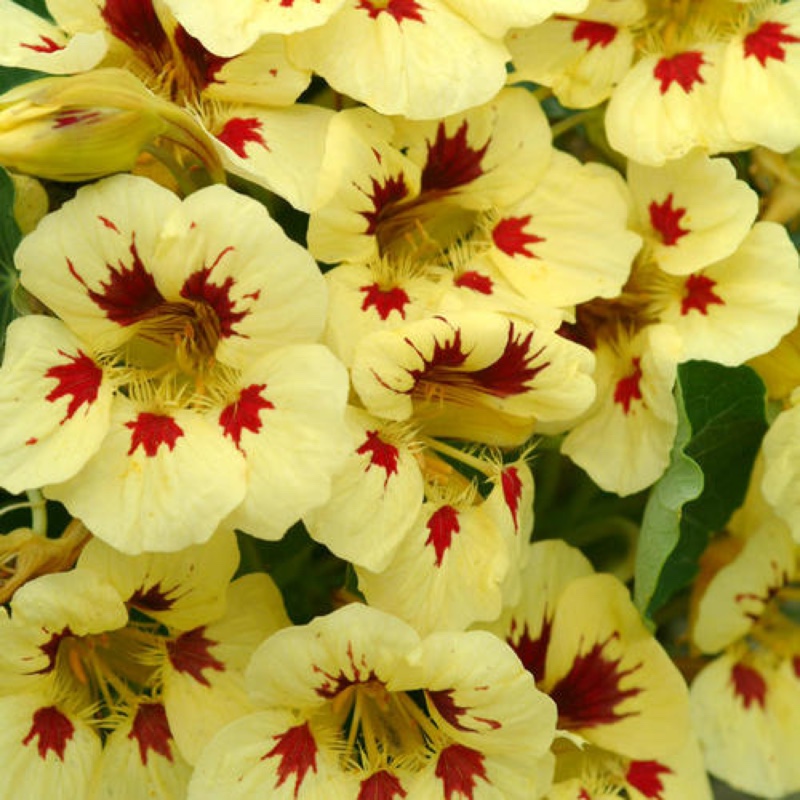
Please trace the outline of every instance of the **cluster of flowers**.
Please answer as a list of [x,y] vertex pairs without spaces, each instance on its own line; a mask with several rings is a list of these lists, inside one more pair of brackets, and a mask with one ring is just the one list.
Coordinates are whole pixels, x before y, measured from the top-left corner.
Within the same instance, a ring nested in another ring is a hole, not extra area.
[[[8,325],[0,385],[0,487],[13,494],[40,491],[75,518],[58,539],[22,528],[1,538],[0,651],[0,797],[105,798],[436,800],[704,800],[711,796],[706,770],[747,791],[775,797],[800,789],[800,623],[796,620],[800,515],[800,371],[789,368],[800,306],[799,256],[784,224],[800,211],[796,188],[768,206],[723,153],[761,147],[797,181],[780,155],[800,146],[800,0],[279,0],[46,0],[48,19],[11,0],[0,0],[0,65],[48,74],[0,94],[0,162],[13,174],[23,237],[13,256],[27,312]],[[534,537],[532,443],[546,435],[604,491],[626,496],[649,488],[669,465],[680,419],[673,394],[679,364],[698,359],[736,367],[757,358],[772,395],[783,404],[766,438],[746,503],[705,553],[691,599],[689,638],[705,664],[691,686],[641,617],[624,583],[562,541]],[[263,571],[241,575],[237,536],[276,541],[297,521],[336,557],[351,564],[359,597],[305,625],[292,624],[275,583]],[[607,163],[556,148],[541,98],[577,110],[555,126],[604,121]],[[81,187],[56,209],[26,175]],[[300,245],[269,212],[286,204],[308,223]]]

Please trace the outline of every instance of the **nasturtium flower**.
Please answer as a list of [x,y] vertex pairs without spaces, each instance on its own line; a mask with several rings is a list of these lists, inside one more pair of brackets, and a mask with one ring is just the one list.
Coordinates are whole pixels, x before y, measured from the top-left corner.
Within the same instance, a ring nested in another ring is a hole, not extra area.
[[791,397],[792,405],[778,414],[764,437],[762,448],[764,459],[764,470],[761,487],[764,497],[776,515],[786,523],[795,541],[800,543],[800,492],[798,488],[798,448],[800,444],[800,405],[796,404],[800,397],[796,390]]
[[253,708],[244,690],[244,667],[258,642],[288,623],[278,590],[266,575],[248,575],[230,583],[238,562],[237,540],[231,531],[221,531],[207,543],[172,554],[124,556],[96,539],[88,544],[73,570],[38,577],[18,589],[0,626],[5,649],[0,666],[0,704],[5,722],[0,740],[5,768],[0,779],[0,791],[9,796],[25,784],[43,798],[112,797],[122,780],[129,797],[168,800],[184,795],[195,756],[216,731]]
[[43,485],[47,496],[60,500],[98,536],[124,551],[173,550],[207,539],[222,520],[263,538],[279,538],[303,513],[327,499],[331,476],[345,455],[349,441],[341,426],[348,384],[345,370],[326,348],[314,343],[324,325],[325,284],[309,254],[284,235],[260,204],[219,185],[196,192],[184,201],[147,179],[121,175],[84,188],[22,241],[16,255],[23,285],[61,319],[33,314],[11,325],[6,360],[0,374],[0,407],[18,423],[0,432],[0,482],[12,492]]
[[255,712],[227,725],[208,745],[199,758],[188,792],[189,800],[209,800],[220,797],[241,800],[265,793],[277,800],[298,798],[447,797],[479,800],[502,796],[514,800],[535,800],[544,796],[551,783],[552,761],[548,751],[555,732],[555,705],[536,688],[532,679],[505,643],[483,631],[432,634],[422,639],[410,626],[385,613],[358,603],[269,637],[254,654],[246,674]]

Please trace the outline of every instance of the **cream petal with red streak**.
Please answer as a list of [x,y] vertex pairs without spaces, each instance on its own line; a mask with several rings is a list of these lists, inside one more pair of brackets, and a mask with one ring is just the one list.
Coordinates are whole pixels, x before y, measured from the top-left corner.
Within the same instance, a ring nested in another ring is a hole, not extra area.
[[5,418],[15,421],[0,428],[0,482],[8,491],[15,493],[68,479],[77,473],[99,448],[108,430],[114,389],[106,373],[95,361],[93,353],[58,320],[38,315],[17,319],[8,327],[5,357],[0,374],[0,408]]
[[125,553],[136,554],[145,551],[173,551],[208,540],[223,518],[240,503],[246,492],[246,474],[245,459],[232,442],[227,441],[213,422],[192,411],[180,410],[171,415],[146,411],[120,396],[112,412],[111,428],[99,451],[73,479],[45,487],[46,496],[60,501],[99,538]]
[[367,0],[350,0],[322,27],[290,36],[289,55],[294,62],[319,74],[335,89],[368,105],[383,114],[397,114],[413,119],[431,119],[455,113],[490,100],[505,84],[508,52],[500,40],[486,36],[439,0],[410,0],[395,8]]
[[737,179],[735,169],[729,160],[721,158],[712,159],[699,149],[684,157],[656,168],[628,162],[628,182],[633,199],[637,230],[645,237],[645,257],[652,259],[663,271],[673,275],[686,275],[731,255],[747,235],[758,213],[758,195],[743,181]]
[[348,386],[347,370],[327,349],[320,345],[295,345],[276,350],[247,366],[241,376],[242,395],[231,402],[240,404],[232,422],[217,414],[220,427],[228,441],[239,447],[247,466],[247,491],[243,500],[227,518],[226,523],[259,538],[270,540],[279,539],[287,529],[305,514],[328,500],[334,475],[342,466],[353,444],[344,423]]

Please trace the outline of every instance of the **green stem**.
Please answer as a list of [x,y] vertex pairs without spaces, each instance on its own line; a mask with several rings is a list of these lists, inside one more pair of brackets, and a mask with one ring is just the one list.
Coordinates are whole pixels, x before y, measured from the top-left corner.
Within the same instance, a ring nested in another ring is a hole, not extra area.
[[47,536],[47,521],[46,502],[40,490],[36,489],[31,489],[26,492],[28,497],[31,510],[31,529],[36,533],[42,536]]
[[593,108],[578,112],[556,123],[551,126],[552,136],[554,140],[568,131],[586,122],[597,114],[597,108]]

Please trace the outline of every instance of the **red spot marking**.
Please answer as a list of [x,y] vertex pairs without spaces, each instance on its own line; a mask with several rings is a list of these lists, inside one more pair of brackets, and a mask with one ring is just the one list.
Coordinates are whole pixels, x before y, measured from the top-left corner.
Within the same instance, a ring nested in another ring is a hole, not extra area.
[[276,769],[278,779],[274,788],[279,788],[293,774],[295,779],[294,797],[297,798],[301,786],[309,770],[316,773],[317,769],[316,760],[317,746],[307,722],[302,725],[291,728],[284,733],[273,736],[277,743],[274,747],[261,758],[262,761],[275,756],[281,760]]
[[673,83],[677,83],[685,93],[691,92],[696,83],[706,83],[700,73],[700,67],[706,63],[701,52],[695,51],[687,51],[668,58],[663,58],[658,61],[654,69],[654,76],[660,83],[660,93],[665,95]]
[[140,758],[143,765],[147,765],[150,750],[172,762],[174,761],[170,745],[172,738],[164,707],[161,703],[144,703],[138,707],[128,738],[135,739],[138,743]]
[[318,695],[326,699],[332,699],[345,689],[358,683],[381,682],[373,670],[366,671],[368,667],[366,656],[362,654],[360,660],[360,665],[356,663],[352,642],[348,642],[346,652],[353,678],[349,677],[341,670],[337,676],[325,671],[316,665],[312,665],[312,671],[323,676],[325,681],[314,690]]
[[131,437],[131,445],[127,455],[132,455],[140,445],[148,457],[155,457],[161,444],[166,445],[170,451],[174,450],[177,439],[185,434],[172,417],[165,415],[160,415],[147,412],[140,412],[136,419],[125,423],[125,427],[129,428],[132,432]]
[[428,152],[421,178],[421,191],[449,191],[469,183],[485,173],[481,163],[489,145],[490,139],[480,149],[474,149],[467,144],[468,123],[465,119],[453,136],[447,137],[444,121],[439,123],[435,141],[428,144]]
[[107,228],[117,233],[121,233],[115,223],[106,217],[98,214],[98,220]]
[[271,68],[269,71],[270,76],[274,78],[276,78],[278,74],[278,70],[275,68]]
[[238,400],[224,408],[220,414],[219,422],[225,434],[231,437],[238,448],[240,444],[242,433],[245,429],[255,434],[259,433],[263,425],[260,415],[262,411],[274,409],[274,404],[260,394],[266,389],[266,384],[252,384],[241,390]]
[[360,291],[365,294],[361,307],[362,312],[371,307],[374,308],[382,320],[386,320],[392,311],[397,311],[404,320],[405,318],[405,305],[411,301],[408,295],[401,287],[394,287],[387,290],[381,289],[377,282],[372,284],[360,287]]
[[484,756],[480,752],[461,744],[452,744],[442,750],[438,758],[435,770],[435,776],[442,781],[445,800],[452,800],[457,794],[466,800],[474,800],[474,791],[478,778],[489,784],[484,765]]
[[609,642],[619,637],[614,634],[604,641],[594,644],[585,654],[576,656],[568,673],[557,682],[550,692],[550,696],[556,703],[559,713],[559,727],[572,730],[607,724],[641,713],[637,710],[621,713],[616,709],[620,704],[642,693],[642,687],[631,686],[624,689],[620,686],[623,680],[641,668],[641,662],[625,670],[620,668],[620,658],[606,657],[604,651]]
[[450,505],[445,505],[435,510],[426,523],[429,533],[425,545],[433,545],[435,553],[437,567],[441,567],[445,553],[451,545],[453,536],[461,531],[458,516],[458,511]]
[[544,617],[540,634],[537,638],[532,638],[525,622],[522,632],[518,639],[514,642],[517,625],[516,619],[512,619],[510,636],[506,640],[518,657],[527,671],[531,673],[537,682],[544,680],[546,658],[552,631],[552,620],[548,617]]
[[627,782],[646,797],[655,800],[664,800],[663,796],[664,786],[661,776],[665,774],[672,774],[672,769],[656,761],[631,761],[626,776]]
[[356,451],[359,456],[369,453],[370,463],[366,466],[367,471],[374,465],[383,469],[385,473],[384,488],[388,484],[388,480],[392,475],[397,474],[399,450],[395,446],[384,441],[380,438],[377,431],[366,431],[367,438]]
[[495,245],[508,256],[513,257],[517,255],[528,258],[538,258],[537,254],[527,248],[533,245],[547,240],[546,239],[525,231],[525,227],[531,222],[531,214],[523,217],[512,217],[501,219],[493,229],[492,236]]
[[53,670],[60,646],[61,642],[66,638],[74,636],[68,626],[61,631],[51,635],[49,640],[38,647],[48,658],[48,665],[35,672],[34,674],[45,674]]
[[169,610],[173,607],[175,600],[168,595],[176,590],[174,589],[167,591],[163,590],[159,584],[155,584],[146,590],[140,588],[132,594],[128,602],[128,605],[144,611],[156,612]]
[[39,440],[35,437],[32,437],[27,440],[26,439],[25,445],[27,446],[31,446],[37,444]]
[[462,288],[466,288],[485,295],[491,295],[493,292],[493,282],[490,277],[473,270],[462,273],[454,281],[455,286]]
[[225,665],[214,657],[210,652],[210,648],[218,643],[204,636],[205,627],[201,626],[182,634],[176,638],[167,641],[167,651],[172,666],[179,672],[187,673],[197,682],[207,687],[211,684],[204,674],[204,670],[225,671]]
[[652,227],[659,233],[662,243],[667,246],[674,246],[680,238],[690,233],[689,229],[682,228],[680,223],[686,212],[686,208],[673,208],[673,195],[671,192],[662,203],[651,202],[649,206],[649,215]]
[[632,373],[618,380],[615,387],[613,399],[615,403],[622,406],[623,412],[627,415],[630,413],[632,404],[635,400],[642,400],[643,398],[640,385],[642,374],[639,357],[632,360],[633,371]]
[[371,235],[375,233],[380,222],[387,214],[391,210],[391,206],[404,198],[408,195],[409,190],[402,175],[389,177],[382,183],[375,178],[371,178],[371,193],[364,192],[372,203],[372,210],[360,212],[367,222],[366,234]]
[[77,354],[71,355],[59,349],[58,353],[68,359],[69,363],[54,366],[47,370],[44,377],[53,379],[58,383],[45,397],[46,401],[53,402],[63,397],[70,396],[66,412],[60,423],[61,424],[72,418],[81,406],[85,404],[89,407],[96,401],[103,376],[103,371],[88,355],[79,350]]
[[132,258],[129,266],[119,261],[117,268],[107,264],[109,270],[108,281],[100,283],[101,290],[90,290],[85,281],[68,258],[67,263],[70,273],[85,287],[90,298],[106,315],[109,319],[123,326],[128,326],[150,315],[152,311],[163,303],[164,299],[156,287],[153,276],[147,271],[138,253],[134,235],[129,251]]
[[715,281],[703,275],[689,275],[685,282],[684,293],[681,303],[681,314],[685,316],[693,309],[704,315],[708,315],[708,305],[725,305],[724,300],[717,295],[713,290],[716,285]]
[[124,42],[134,50],[155,52],[168,51],[169,47],[166,34],[160,22],[151,0],[106,0],[102,5],[101,16],[108,26],[112,35]]
[[407,792],[403,788],[399,778],[386,770],[382,770],[375,773],[365,780],[361,782],[359,793],[356,800],[393,800],[398,797],[402,798],[407,796]]
[[262,134],[262,123],[255,117],[239,118],[234,117],[228,120],[216,137],[235,152],[241,158],[247,158],[246,145],[250,143],[256,143],[270,153],[270,148]]
[[469,377],[475,383],[480,384],[482,390],[494,396],[500,397],[521,394],[529,390],[529,383],[543,370],[549,366],[549,361],[533,368],[530,363],[540,356],[544,348],[532,352],[530,347],[534,332],[515,338],[514,324],[510,323],[506,345],[502,353],[495,362],[484,368],[471,373]]
[[387,13],[394,18],[398,24],[407,19],[423,22],[422,10],[416,0],[359,0],[358,9],[367,11],[368,15],[371,19],[376,19],[381,13]]
[[578,800],[591,800],[590,796],[585,788],[581,788],[580,792],[578,796]]
[[90,124],[98,121],[102,119],[102,113],[98,111],[87,110],[81,111],[67,111],[57,112],[54,118],[53,125],[53,129],[59,129],[73,125],[80,124]]
[[800,656],[795,656],[792,660],[792,666],[796,677],[800,679]]
[[587,51],[591,51],[596,45],[606,49],[613,41],[616,37],[618,30],[615,26],[605,23],[586,20],[579,20],[576,25],[571,37],[574,42],[586,41]]
[[[430,691],[426,692],[428,698],[446,722],[460,731],[477,732],[481,729],[472,728],[462,724],[460,718],[468,713],[470,709],[456,705],[453,696],[454,690]],[[496,730],[503,726],[497,720],[475,717],[476,721],[486,723],[490,729]]]
[[746,36],[743,43],[745,57],[755,57],[763,68],[770,58],[781,62],[785,61],[786,54],[784,44],[800,43],[800,38],[784,32],[789,28],[786,24],[770,21],[761,24],[757,29]]
[[248,311],[234,311],[235,304],[231,297],[231,290],[235,284],[233,277],[228,275],[221,284],[212,283],[209,279],[212,272],[223,256],[229,252],[233,251],[233,247],[228,247],[219,254],[213,264],[191,274],[182,287],[180,294],[183,298],[195,302],[201,302],[212,309],[216,316],[219,323],[220,337],[228,337],[238,333],[233,328],[248,315]]
[[505,501],[512,516],[513,523],[516,531],[518,531],[518,513],[522,490],[522,482],[517,468],[513,466],[501,472],[501,485]]
[[64,761],[64,755],[67,744],[74,734],[74,726],[70,720],[54,706],[49,706],[37,710],[33,715],[32,725],[30,730],[21,743],[26,746],[38,737],[37,749],[41,759],[45,760],[49,751],[52,751],[59,760]]
[[219,56],[208,51],[201,42],[186,31],[180,24],[175,30],[174,35],[175,45],[183,56],[184,62],[191,74],[194,84],[202,90],[217,80],[217,74],[228,62],[230,58]]
[[735,695],[741,699],[746,710],[754,703],[765,709],[767,686],[766,681],[758,671],[741,663],[737,663],[733,667],[731,673],[731,683]]
[[64,49],[64,45],[60,45],[51,38],[41,34],[39,37],[41,43],[39,44],[20,43],[20,47],[43,53],[53,53]]

